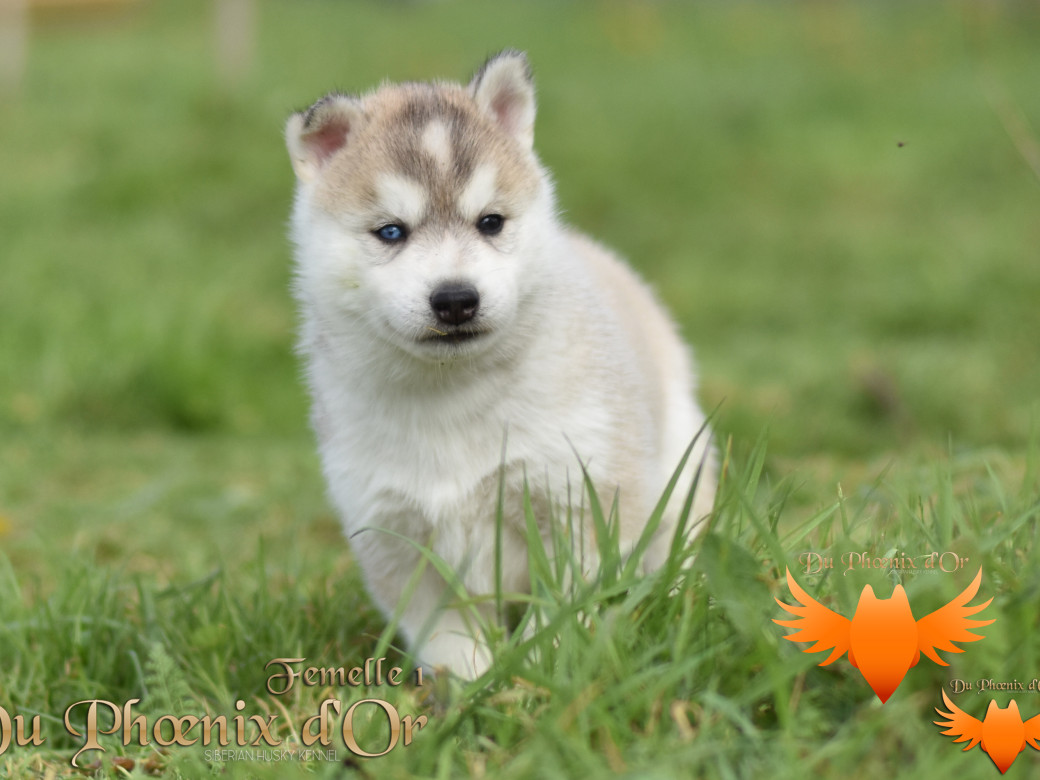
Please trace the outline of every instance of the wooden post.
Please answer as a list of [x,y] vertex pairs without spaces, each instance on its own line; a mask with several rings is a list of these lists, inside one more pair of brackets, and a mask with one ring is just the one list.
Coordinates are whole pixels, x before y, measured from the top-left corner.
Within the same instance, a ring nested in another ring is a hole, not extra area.
[[27,0],[0,0],[0,90],[7,93],[16,92],[20,86],[25,68],[28,46],[28,27]]
[[251,69],[254,56],[254,44],[256,25],[256,0],[216,0],[215,30],[216,61],[219,80],[224,86],[232,87],[238,84]]

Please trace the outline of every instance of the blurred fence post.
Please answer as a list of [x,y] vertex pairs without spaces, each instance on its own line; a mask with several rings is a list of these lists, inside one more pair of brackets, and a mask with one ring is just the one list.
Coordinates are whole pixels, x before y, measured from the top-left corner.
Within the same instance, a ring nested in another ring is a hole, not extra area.
[[7,92],[14,92],[18,90],[24,73],[28,42],[28,27],[27,0],[0,0],[0,90]]
[[216,59],[219,81],[225,86],[232,87],[238,84],[251,68],[254,56],[256,28],[256,0],[216,0],[215,30]]

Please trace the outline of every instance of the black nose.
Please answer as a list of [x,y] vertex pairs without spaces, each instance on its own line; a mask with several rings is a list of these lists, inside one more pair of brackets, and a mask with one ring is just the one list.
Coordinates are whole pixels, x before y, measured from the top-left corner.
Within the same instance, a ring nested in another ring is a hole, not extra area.
[[473,318],[479,306],[479,293],[472,285],[456,283],[447,283],[437,288],[430,297],[430,304],[438,319],[443,323],[453,325],[459,325]]

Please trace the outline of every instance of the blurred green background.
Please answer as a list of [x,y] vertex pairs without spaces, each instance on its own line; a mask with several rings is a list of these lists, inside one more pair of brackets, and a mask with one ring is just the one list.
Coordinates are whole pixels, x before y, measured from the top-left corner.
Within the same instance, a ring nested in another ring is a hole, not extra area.
[[285,116],[331,89],[366,90],[384,79],[467,78],[488,54],[508,45],[528,50],[538,85],[537,149],[555,176],[564,217],[630,258],[665,298],[699,357],[703,404],[719,410],[717,430],[738,447],[768,430],[771,470],[800,477],[808,506],[832,495],[835,481],[867,482],[893,461],[917,463],[949,448],[1020,461],[1035,422],[1040,385],[1040,136],[1040,7],[1033,3],[478,3],[247,2],[252,21],[222,44],[218,2],[137,2],[30,15],[25,71],[2,95],[0,142],[0,544],[27,566],[75,551],[151,571],[192,573],[266,532],[336,540],[335,522],[325,507],[293,345],[295,317],[289,295],[290,251],[284,234],[294,181],[280,134]]

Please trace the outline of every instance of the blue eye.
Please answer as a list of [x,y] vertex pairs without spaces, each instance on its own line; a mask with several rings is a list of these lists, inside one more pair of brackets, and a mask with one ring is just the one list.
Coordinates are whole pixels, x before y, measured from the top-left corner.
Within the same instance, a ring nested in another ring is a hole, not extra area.
[[403,241],[407,235],[404,226],[397,224],[387,224],[374,231],[374,234],[382,241],[386,243],[397,243]]

